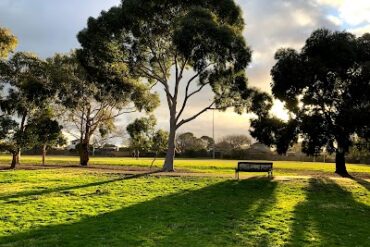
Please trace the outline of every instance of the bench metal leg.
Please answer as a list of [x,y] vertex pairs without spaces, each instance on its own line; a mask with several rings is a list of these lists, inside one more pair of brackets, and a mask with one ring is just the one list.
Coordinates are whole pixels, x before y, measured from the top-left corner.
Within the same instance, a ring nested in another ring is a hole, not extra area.
[[239,171],[235,171],[235,179],[239,180]]

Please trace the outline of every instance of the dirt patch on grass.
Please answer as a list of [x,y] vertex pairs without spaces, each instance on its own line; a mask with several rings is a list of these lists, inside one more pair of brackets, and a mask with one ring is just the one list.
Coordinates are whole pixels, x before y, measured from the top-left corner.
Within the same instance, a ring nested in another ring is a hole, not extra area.
[[[277,169],[273,171],[279,171],[279,172],[288,174],[292,174],[292,176],[296,176],[296,174],[303,175],[301,176],[319,177],[324,177],[339,178],[343,177],[333,172],[322,171],[318,170],[309,170],[297,169],[293,169],[277,168]],[[351,176],[356,177],[358,177],[364,179],[370,179],[370,173],[360,172],[349,172]]]

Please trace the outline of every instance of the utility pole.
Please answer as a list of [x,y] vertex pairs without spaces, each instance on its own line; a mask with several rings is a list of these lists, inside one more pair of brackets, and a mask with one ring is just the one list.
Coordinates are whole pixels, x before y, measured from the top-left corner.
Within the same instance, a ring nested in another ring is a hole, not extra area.
[[213,110],[213,121],[212,130],[213,146],[212,154],[212,158],[215,159],[215,110]]

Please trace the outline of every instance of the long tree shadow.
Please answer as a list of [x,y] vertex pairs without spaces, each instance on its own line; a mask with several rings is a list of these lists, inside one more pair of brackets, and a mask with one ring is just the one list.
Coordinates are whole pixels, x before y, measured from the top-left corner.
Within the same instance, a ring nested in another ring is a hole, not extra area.
[[41,196],[47,194],[63,191],[86,188],[91,187],[102,185],[119,181],[124,180],[139,178],[145,176],[161,172],[157,170],[156,171],[146,172],[133,175],[120,176],[120,177],[103,181],[101,181],[73,186],[61,186],[54,188],[40,190],[36,190],[24,191],[17,193],[4,196],[0,196],[0,201],[2,201],[24,197],[33,196]]
[[352,193],[346,190],[330,179],[317,179],[313,178],[309,180],[309,184],[306,190],[306,200],[295,207],[294,214],[294,220],[291,238],[287,246],[369,246],[370,220],[370,206],[359,202],[354,199]]
[[355,181],[359,184],[361,185],[369,191],[370,191],[370,182],[367,181],[367,180],[357,177],[352,177],[351,179]]
[[239,181],[225,181],[197,190],[184,191],[137,204],[108,213],[83,219],[76,223],[50,226],[0,238],[0,245],[21,246],[216,246],[255,245],[266,246],[269,242],[268,236],[262,236],[250,235],[259,224],[259,217],[274,206],[276,182],[264,179],[250,179]]

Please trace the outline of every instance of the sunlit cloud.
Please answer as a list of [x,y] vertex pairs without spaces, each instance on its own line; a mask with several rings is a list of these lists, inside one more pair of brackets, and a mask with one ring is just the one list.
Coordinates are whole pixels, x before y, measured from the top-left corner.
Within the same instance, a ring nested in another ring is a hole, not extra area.
[[[271,92],[270,85],[271,81],[270,70],[275,63],[274,54],[278,48],[287,47],[299,49],[303,46],[306,39],[315,29],[324,27],[334,30],[347,30],[359,35],[370,31],[370,0],[282,0],[278,1],[266,0],[236,0],[243,10],[246,26],[244,34],[247,41],[253,51],[253,60],[248,69],[247,73],[250,85],[266,92]],[[77,32],[86,26],[88,16],[97,16],[100,12],[120,3],[120,0],[67,0],[63,1],[27,0],[0,0],[0,24],[8,27],[19,37],[20,43],[19,50],[26,50],[33,51],[44,57],[51,56],[56,52],[66,52],[79,46],[76,37]],[[239,115],[231,111],[215,113],[216,131],[216,136],[241,133],[248,134],[250,114]],[[184,126],[178,131],[182,132],[191,131],[198,135],[211,135],[212,117],[212,112],[207,112],[196,120]],[[194,98],[184,117],[196,112],[206,105],[211,96],[210,91],[205,91],[202,95]],[[162,96],[162,104],[155,112],[160,128],[168,129],[168,111],[165,98]],[[287,116],[283,104],[276,102],[273,108],[273,113],[283,119]],[[132,114],[119,121],[124,125],[142,114]]]
[[333,16],[329,17],[332,19],[334,18],[341,21],[342,25],[345,23],[349,27],[361,25],[365,25],[370,24],[370,0],[316,0],[319,4],[331,7],[337,12],[337,16]]

